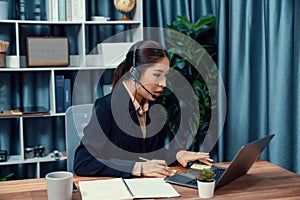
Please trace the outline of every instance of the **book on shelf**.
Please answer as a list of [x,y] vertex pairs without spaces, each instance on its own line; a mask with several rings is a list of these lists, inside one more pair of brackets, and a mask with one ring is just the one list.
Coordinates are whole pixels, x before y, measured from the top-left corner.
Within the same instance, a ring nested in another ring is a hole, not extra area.
[[71,105],[71,79],[64,79],[64,113]]
[[81,0],[47,0],[46,3],[46,8],[47,20],[50,21],[84,21],[85,19],[85,2]]
[[48,1],[52,1],[52,21],[58,21],[58,0],[50,0]]
[[57,113],[64,112],[64,75],[56,75],[55,78],[55,93],[56,107],[56,111]]
[[71,1],[71,9],[72,15],[71,13],[72,18],[71,16],[72,21],[83,21],[84,19],[84,1],[80,0],[75,0]]
[[46,3],[46,12],[47,20],[50,21],[58,21],[59,11],[58,4],[58,0],[47,0]]
[[72,7],[71,0],[66,0],[66,20],[68,21],[72,21]]
[[49,0],[45,2],[46,4],[46,17],[48,21],[52,21],[52,2],[51,1],[53,0]]
[[84,1],[79,0],[80,4],[80,9],[81,7],[80,12],[80,18],[79,16],[80,21],[85,21],[86,20],[85,11],[86,9]]
[[72,19],[72,21],[78,21],[79,19],[80,14],[79,1],[77,0],[73,0],[71,3]]
[[66,0],[58,0],[58,20],[61,21],[66,21]]
[[71,79],[63,77],[65,76],[63,75],[56,75],[55,78],[55,92],[56,108],[56,112],[59,113],[65,112],[71,105],[72,94],[71,93]]
[[83,200],[102,199],[127,199],[150,198],[164,198],[177,197],[181,195],[169,184],[165,182],[163,178],[136,178],[128,179],[116,178],[111,179],[100,180],[84,181],[79,181],[79,185],[81,194]]

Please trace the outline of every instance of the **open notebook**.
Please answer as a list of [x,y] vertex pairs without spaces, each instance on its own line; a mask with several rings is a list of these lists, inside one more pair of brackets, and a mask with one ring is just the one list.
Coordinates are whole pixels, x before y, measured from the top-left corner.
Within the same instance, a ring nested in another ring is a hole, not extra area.
[[163,178],[136,178],[130,179],[114,178],[112,179],[100,180],[84,181],[80,181],[79,184],[81,195],[83,200],[116,199],[126,199],[149,198],[162,198],[177,197],[181,195],[169,184],[165,182]]

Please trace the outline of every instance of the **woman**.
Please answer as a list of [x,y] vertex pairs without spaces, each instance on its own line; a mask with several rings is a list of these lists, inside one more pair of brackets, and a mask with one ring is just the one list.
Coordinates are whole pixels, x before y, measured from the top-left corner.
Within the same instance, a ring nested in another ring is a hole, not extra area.
[[137,176],[166,177],[174,174],[167,165],[178,163],[186,168],[188,162],[198,160],[210,165],[212,161],[208,153],[192,152],[179,149],[165,149],[164,137],[169,130],[164,125],[165,120],[163,115],[156,106],[155,100],[160,94],[166,86],[166,76],[169,70],[170,61],[166,50],[158,43],[154,41],[139,41],[132,46],[128,52],[125,59],[117,68],[114,73],[113,85],[113,89],[112,93],[96,100],[91,121],[84,130],[84,136],[81,143],[77,149],[75,154],[74,165],[74,170],[77,175],[92,176],[110,176],[127,178]]

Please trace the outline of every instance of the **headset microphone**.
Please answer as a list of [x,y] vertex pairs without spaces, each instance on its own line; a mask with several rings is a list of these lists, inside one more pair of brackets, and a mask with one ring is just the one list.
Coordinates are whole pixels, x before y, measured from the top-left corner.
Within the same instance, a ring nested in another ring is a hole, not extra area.
[[133,51],[133,68],[131,72],[130,71],[130,75],[133,80],[134,81],[141,85],[141,86],[145,91],[151,95],[153,99],[157,99],[157,96],[156,95],[151,93],[148,89],[144,87],[142,83],[139,81],[140,75],[139,71],[137,70],[136,63],[136,53],[137,49],[142,42],[143,41],[138,41],[140,42],[137,42]]
[[135,79],[134,81],[135,81],[139,84],[140,84],[143,89],[152,96],[153,99],[157,99],[157,96],[156,95],[151,93],[148,89],[141,84],[141,82]]

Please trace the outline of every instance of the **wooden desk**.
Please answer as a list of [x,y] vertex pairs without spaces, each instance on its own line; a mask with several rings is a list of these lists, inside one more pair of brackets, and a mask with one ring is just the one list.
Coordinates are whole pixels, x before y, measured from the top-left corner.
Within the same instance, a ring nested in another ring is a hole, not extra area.
[[[300,200],[300,176],[268,162],[264,161],[257,161],[252,167],[248,173],[242,177],[217,190],[213,199],[241,199],[245,200],[264,199],[282,199],[289,200],[291,199]],[[46,185],[45,178],[38,179],[32,179],[13,181],[0,182],[0,199],[2,200],[6,199],[13,200],[21,200],[27,199],[38,200],[47,199]],[[195,189],[174,185],[173,186],[180,194],[182,196],[174,199],[199,199],[197,189]],[[76,176],[74,179],[77,186],[79,181],[86,180],[100,179],[101,178],[81,177]],[[79,191],[73,194],[73,200],[81,199],[82,198]],[[219,163],[215,165],[224,167],[228,166],[229,163]],[[184,168],[176,168],[182,171]],[[102,177],[101,179],[106,179]]]

